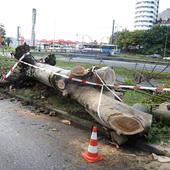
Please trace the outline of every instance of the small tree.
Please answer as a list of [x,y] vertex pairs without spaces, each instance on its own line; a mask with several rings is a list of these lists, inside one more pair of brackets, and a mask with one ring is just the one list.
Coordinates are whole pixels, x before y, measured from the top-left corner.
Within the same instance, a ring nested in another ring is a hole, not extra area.
[[[0,26],[0,48],[2,46],[3,47],[5,45],[4,38],[6,34],[4,27],[1,23]],[[4,48],[2,48],[3,52],[4,54]]]
[[2,44],[4,42],[4,38],[6,34],[4,27],[1,23],[0,25],[0,43]]
[[168,54],[166,55],[170,54],[170,27],[166,26],[161,26],[157,25],[150,29],[145,31],[143,30],[138,30],[130,32],[131,31],[126,30],[117,33],[116,36],[116,41],[120,48],[124,50],[126,52],[135,52],[145,54],[155,54],[155,53],[163,55]]
[[169,51],[170,51],[170,27],[164,26],[157,25],[159,26],[155,26],[151,29],[146,31],[144,36],[143,43],[143,48],[144,46],[143,51],[144,49],[143,53],[150,54],[157,53],[162,55],[162,57],[164,52],[165,46],[165,42],[166,44],[166,50]]
[[5,42],[9,48],[10,43],[12,43],[12,39],[10,37],[6,37]]

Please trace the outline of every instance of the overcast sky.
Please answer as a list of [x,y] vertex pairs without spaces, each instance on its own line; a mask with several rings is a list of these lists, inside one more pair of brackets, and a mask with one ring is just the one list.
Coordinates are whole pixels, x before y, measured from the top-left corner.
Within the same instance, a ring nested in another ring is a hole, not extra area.
[[[26,38],[30,39],[31,35],[32,17],[32,8],[37,8],[37,18],[35,30],[36,32],[36,39],[54,39],[77,40],[81,40],[83,34],[86,41],[90,40],[105,41],[110,34],[111,36],[112,26],[112,20],[115,19],[116,30],[120,30],[122,28],[133,29],[134,19],[135,0],[0,0],[1,7],[0,12],[0,23],[4,24],[6,30],[7,36],[16,37],[17,33],[17,26],[21,26],[21,34]],[[170,0],[160,0],[160,6],[159,11],[161,12],[166,9],[170,7]]]

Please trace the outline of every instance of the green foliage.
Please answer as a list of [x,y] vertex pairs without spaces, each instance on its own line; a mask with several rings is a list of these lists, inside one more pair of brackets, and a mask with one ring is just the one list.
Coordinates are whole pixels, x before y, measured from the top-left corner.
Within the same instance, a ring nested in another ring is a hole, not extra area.
[[125,79],[125,84],[128,85],[132,85],[132,86],[137,84],[131,79]]
[[154,107],[164,102],[169,101],[170,101],[170,92],[166,92],[162,93],[156,93],[152,95],[151,95],[143,101],[146,105],[149,105]]
[[0,56],[0,79],[1,77],[1,76],[7,73],[11,67],[15,62],[15,60],[13,59],[9,59],[3,56]]
[[170,88],[170,80],[167,80],[165,86],[166,88]]
[[148,142],[153,143],[169,144],[170,144],[170,127],[169,127],[161,122],[156,122],[154,119],[154,122],[153,122],[149,132],[148,137],[147,135]]
[[143,103],[143,101],[149,96],[147,94],[138,92],[139,91],[133,90],[134,91],[128,90],[130,91],[125,92],[123,99],[123,103],[124,102],[129,105],[132,105],[136,103]]
[[12,42],[12,39],[10,37],[6,37],[5,40],[6,45],[9,47],[9,46]]
[[4,25],[0,24],[0,37],[4,37],[6,34],[5,30]]
[[[147,105],[154,107],[164,102],[170,101],[170,92],[165,92],[161,93],[154,93],[146,98],[143,102],[144,103]],[[170,80],[166,81],[165,87],[168,87],[166,88],[170,87],[170,81],[168,81]]]
[[170,27],[165,26],[161,26],[157,25],[158,26],[155,26],[151,29],[144,31],[139,30],[133,31],[131,32],[126,30],[121,32],[117,33],[116,38],[117,36],[116,40],[117,44],[126,52],[136,52],[144,54],[159,54],[163,56],[165,48],[165,43],[167,39],[166,52],[167,53],[165,54],[170,55]]

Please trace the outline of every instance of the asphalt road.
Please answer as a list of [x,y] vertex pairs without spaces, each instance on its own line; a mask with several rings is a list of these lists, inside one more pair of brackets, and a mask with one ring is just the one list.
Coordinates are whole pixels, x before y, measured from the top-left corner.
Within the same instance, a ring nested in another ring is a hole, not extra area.
[[101,169],[109,170],[138,169],[142,169],[143,165],[147,164],[149,159],[146,155],[140,156],[132,157],[125,155],[125,151],[122,153],[114,147],[104,144],[101,140],[99,143],[99,152],[104,156],[104,160],[100,162],[92,164],[87,163],[81,156],[81,153],[87,149],[89,139],[91,132],[85,131],[72,126],[61,123],[61,120],[56,117],[52,117],[45,115],[36,115],[33,110],[31,106],[22,106],[20,102],[14,101],[12,102],[8,99],[0,100],[0,170],[69,170],[96,170]]
[[[155,66],[155,64],[145,63],[146,64],[142,63],[130,62],[122,61],[106,60],[102,60],[101,62],[101,60],[80,58],[76,57],[77,58],[73,58],[69,61],[72,62],[80,62],[84,63],[97,64],[101,63],[109,66],[114,66],[124,68],[130,69],[134,69],[136,68],[140,70],[143,70],[144,67],[144,71],[145,70],[151,71]],[[157,71],[161,71],[167,66],[165,65],[157,65],[155,69]],[[64,61],[68,61],[68,58],[57,58],[57,60]],[[170,66],[166,68],[165,72],[170,72]]]
[[84,149],[78,147],[83,144],[78,139],[80,138],[85,140],[84,144],[87,146],[88,144],[86,139],[88,135],[87,133],[83,131],[70,126],[65,125],[59,122],[59,120],[55,119],[54,120],[47,116],[42,116],[36,115],[28,109],[20,105],[20,103],[16,102],[11,103],[9,100],[2,100],[0,103],[0,170],[44,170],[81,169],[90,169],[102,167],[102,165],[89,165],[80,157],[81,153]]
[[[104,64],[110,66],[114,66],[123,68],[132,69],[144,70],[151,71],[152,71],[154,67],[155,69],[153,70],[159,71],[157,72],[164,70],[164,72],[170,72],[170,66],[168,66],[165,70],[166,65],[157,64],[150,63],[146,63],[127,61],[110,60],[102,60],[86,57],[88,58],[80,57],[71,57],[73,58],[67,57],[56,57],[56,60],[63,61],[78,62],[82,63],[99,64]],[[33,56],[37,59],[44,58],[44,55],[43,57],[39,56]],[[155,66],[156,65],[156,68]]]

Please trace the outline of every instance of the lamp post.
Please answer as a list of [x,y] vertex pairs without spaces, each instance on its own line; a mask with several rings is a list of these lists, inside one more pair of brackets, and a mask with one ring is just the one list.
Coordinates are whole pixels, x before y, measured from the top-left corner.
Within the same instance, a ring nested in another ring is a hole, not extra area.
[[169,30],[167,25],[167,29],[165,41],[164,53],[164,57],[166,57],[166,53],[168,40],[168,34]]
[[115,27],[115,36],[116,34],[115,39],[115,45],[117,45],[118,35],[117,33],[121,30],[122,30],[122,26],[118,25],[116,26]]

